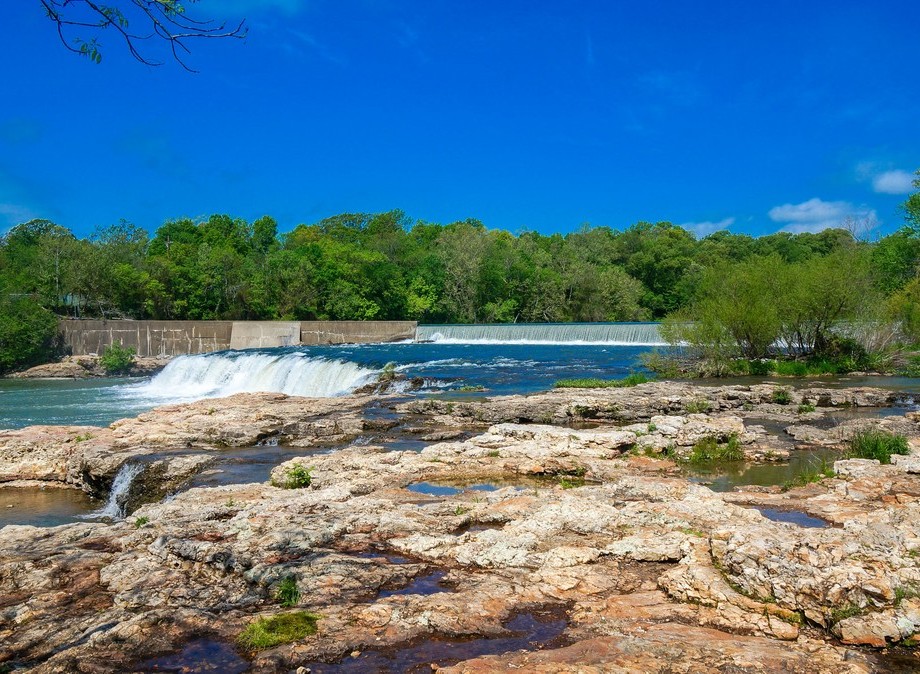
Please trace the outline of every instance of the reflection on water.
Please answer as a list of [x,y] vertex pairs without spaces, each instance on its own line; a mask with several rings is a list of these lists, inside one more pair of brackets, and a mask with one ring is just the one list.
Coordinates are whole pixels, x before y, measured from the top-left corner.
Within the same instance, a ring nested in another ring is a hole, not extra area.
[[250,669],[249,663],[240,656],[232,645],[227,643],[208,639],[200,639],[186,645],[180,653],[151,659],[137,667],[134,671],[145,672],[166,672],[188,674],[242,674]]
[[825,461],[832,465],[834,461],[840,458],[840,452],[829,448],[815,448],[806,450],[793,450],[788,463],[774,464],[760,464],[754,465],[743,462],[726,463],[712,466],[688,466],[683,470],[693,481],[705,484],[717,492],[728,492],[739,486],[755,485],[760,486],[780,486],[792,481],[800,473],[806,470],[815,469]]
[[431,636],[402,646],[380,651],[368,650],[353,658],[347,658],[338,663],[313,662],[306,665],[307,669],[314,674],[347,673],[430,673],[436,665],[445,666],[481,656],[519,651],[532,651],[561,644],[567,623],[563,611],[528,612],[515,615],[502,626],[508,631],[501,636],[472,638],[466,639]]
[[83,492],[75,489],[30,487],[26,488],[0,487],[0,526],[10,525],[55,526],[80,521],[79,516],[91,512],[100,506],[100,501],[92,498]]
[[825,528],[831,525],[825,520],[811,516],[803,512],[792,510],[780,510],[763,507],[755,507],[763,516],[772,521],[788,523],[807,528]]

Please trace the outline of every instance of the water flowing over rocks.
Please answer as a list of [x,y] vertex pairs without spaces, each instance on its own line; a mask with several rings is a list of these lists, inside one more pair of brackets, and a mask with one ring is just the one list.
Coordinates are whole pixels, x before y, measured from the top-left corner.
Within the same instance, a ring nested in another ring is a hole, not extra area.
[[[318,614],[317,634],[256,652],[241,651],[253,672],[286,672],[330,662],[370,667],[375,662],[408,662],[422,644],[449,643],[432,667],[445,672],[527,671],[550,672],[885,672],[888,655],[871,649],[916,642],[920,624],[920,455],[898,456],[891,466],[855,459],[837,461],[835,477],[788,491],[749,488],[721,494],[686,479],[679,457],[701,439],[737,439],[748,461],[776,460],[776,443],[757,421],[768,415],[793,427],[799,416],[794,406],[774,404],[771,385],[712,387],[662,383],[627,389],[552,392],[471,402],[392,399],[396,419],[380,418],[378,396],[307,399],[274,394],[246,394],[161,408],[107,428],[43,427],[0,432],[0,481],[40,480],[81,485],[110,480],[126,461],[144,461],[151,484],[143,490],[159,493],[228,450],[272,438],[304,449],[304,455],[276,465],[268,482],[182,489],[111,524],[87,522],[47,528],[8,526],[0,530],[0,662],[39,673],[140,671],[150,659],[179,653],[196,640],[231,644],[251,620],[295,610],[279,606],[276,593],[283,582],[297,584],[296,609]],[[435,441],[418,451],[390,451],[380,444],[347,444],[367,430],[403,423],[420,433],[463,427],[472,437]],[[795,392],[824,407],[892,403],[892,394],[874,389],[812,389]],[[769,520],[753,506],[802,511],[833,524],[822,529]],[[518,626],[547,613],[557,626],[529,647]],[[902,430],[915,446],[920,429],[910,417],[858,421]],[[309,485],[296,490],[272,487],[299,469],[309,469]],[[442,495],[414,490],[418,483],[447,487]],[[311,450],[339,444],[328,454]]]

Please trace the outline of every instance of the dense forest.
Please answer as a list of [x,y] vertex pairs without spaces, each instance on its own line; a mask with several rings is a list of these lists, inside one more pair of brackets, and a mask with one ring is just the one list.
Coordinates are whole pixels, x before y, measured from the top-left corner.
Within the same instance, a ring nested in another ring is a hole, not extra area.
[[638,223],[623,230],[588,226],[568,235],[491,230],[475,219],[441,225],[411,220],[399,210],[378,214],[343,214],[281,233],[269,215],[250,222],[220,214],[198,221],[185,218],[167,221],[152,234],[128,222],[98,229],[89,239],[76,238],[66,227],[41,219],[14,226],[0,241],[0,371],[30,362],[46,345],[32,343],[60,316],[151,319],[413,319],[428,323],[611,321],[656,320],[698,305],[704,295],[745,265],[771,275],[766,259],[788,271],[823,268],[859,270],[864,296],[876,298],[900,320],[920,322],[913,314],[920,291],[920,195],[914,193],[904,205],[905,225],[893,234],[873,241],[860,240],[845,228],[798,234],[781,232],[758,238],[722,231],[700,238],[670,222]]

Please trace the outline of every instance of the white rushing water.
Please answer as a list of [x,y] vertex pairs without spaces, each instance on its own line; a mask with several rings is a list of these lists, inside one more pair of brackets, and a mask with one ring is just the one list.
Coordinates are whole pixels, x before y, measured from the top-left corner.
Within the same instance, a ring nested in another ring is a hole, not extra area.
[[578,323],[572,324],[493,324],[471,325],[418,325],[415,338],[419,341],[430,341],[441,344],[484,344],[583,345],[662,346],[666,344],[661,337],[656,323]]
[[180,356],[172,360],[161,372],[148,382],[130,388],[126,393],[131,396],[154,400],[184,401],[205,398],[218,398],[236,393],[266,392],[323,398],[345,394],[374,379],[378,371],[344,360],[308,356],[303,353],[247,353],[228,351],[197,356]]
[[102,508],[85,516],[86,519],[95,519],[108,518],[112,520],[120,520],[125,518],[125,506],[133,480],[143,471],[145,465],[138,463],[125,463],[120,468],[113,482],[107,502]]
[[372,380],[379,372],[349,361],[309,356],[303,353],[284,353],[278,354],[231,352],[177,357],[149,382],[132,387],[126,391],[126,395],[157,401],[183,401],[225,396],[242,392],[273,392],[312,397],[331,397],[347,393]]

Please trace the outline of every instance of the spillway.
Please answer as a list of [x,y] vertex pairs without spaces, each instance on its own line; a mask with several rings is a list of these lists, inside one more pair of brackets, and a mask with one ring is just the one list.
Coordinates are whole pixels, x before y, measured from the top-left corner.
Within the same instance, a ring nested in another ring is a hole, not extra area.
[[447,344],[477,343],[482,344],[530,344],[650,346],[661,346],[666,344],[659,333],[658,323],[649,322],[633,323],[482,324],[446,325],[419,325],[416,332],[416,340]]

